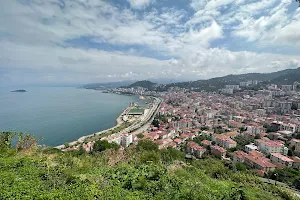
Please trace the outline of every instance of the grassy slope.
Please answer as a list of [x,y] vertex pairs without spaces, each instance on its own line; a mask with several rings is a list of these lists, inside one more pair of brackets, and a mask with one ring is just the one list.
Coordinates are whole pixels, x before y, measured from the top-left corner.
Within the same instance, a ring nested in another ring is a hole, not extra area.
[[68,153],[48,153],[42,152],[26,153],[17,153],[12,150],[0,153],[0,195],[0,199],[165,199],[233,199],[234,187],[244,186],[242,189],[248,199],[262,199],[266,200],[285,199],[292,199],[287,192],[273,186],[263,184],[254,176],[248,173],[240,172],[234,172],[230,170],[219,160],[210,158],[202,160],[194,161],[190,163],[180,162],[177,160],[183,160],[183,156],[180,152],[172,151],[138,151],[134,149],[129,149],[125,151],[108,151],[93,155],[76,155]]

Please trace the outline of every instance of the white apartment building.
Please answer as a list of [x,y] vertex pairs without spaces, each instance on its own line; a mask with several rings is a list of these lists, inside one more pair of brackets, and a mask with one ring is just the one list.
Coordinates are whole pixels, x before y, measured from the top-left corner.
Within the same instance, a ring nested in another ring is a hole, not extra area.
[[121,146],[126,147],[127,147],[133,142],[133,138],[132,134],[123,134],[121,140]]
[[293,165],[294,160],[291,159],[279,153],[271,153],[271,154],[270,158],[272,162],[279,163],[288,167],[292,167]]

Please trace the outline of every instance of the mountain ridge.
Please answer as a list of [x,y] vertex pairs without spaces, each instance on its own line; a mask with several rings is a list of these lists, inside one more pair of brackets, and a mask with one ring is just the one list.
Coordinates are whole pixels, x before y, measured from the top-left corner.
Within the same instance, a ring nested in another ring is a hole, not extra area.
[[295,69],[287,69],[275,72],[267,73],[257,73],[235,74],[231,74],[224,76],[220,77],[216,77],[205,80],[200,80],[184,82],[171,83],[167,84],[157,84],[150,81],[138,81],[127,87],[141,87],[145,88],[149,90],[155,89],[156,90],[166,90],[169,88],[174,87],[185,88],[189,89],[198,88],[199,90],[203,90],[214,91],[222,88],[226,85],[234,84],[235,85],[239,85],[240,82],[255,80],[259,81],[261,84],[265,84],[272,83],[281,85],[288,84],[292,84],[297,81],[300,82],[300,67]]

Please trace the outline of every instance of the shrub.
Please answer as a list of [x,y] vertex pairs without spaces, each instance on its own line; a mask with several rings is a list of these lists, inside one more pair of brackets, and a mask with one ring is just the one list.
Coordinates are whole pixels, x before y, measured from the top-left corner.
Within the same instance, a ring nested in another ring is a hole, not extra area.
[[108,149],[113,149],[117,150],[119,147],[120,146],[113,142],[111,143],[107,142],[109,141],[103,140],[99,140],[95,142],[93,149],[94,152],[100,152],[104,151]]
[[158,151],[158,145],[155,143],[149,140],[143,140],[139,141],[139,142],[137,146],[137,150],[142,151],[142,150],[151,151]]

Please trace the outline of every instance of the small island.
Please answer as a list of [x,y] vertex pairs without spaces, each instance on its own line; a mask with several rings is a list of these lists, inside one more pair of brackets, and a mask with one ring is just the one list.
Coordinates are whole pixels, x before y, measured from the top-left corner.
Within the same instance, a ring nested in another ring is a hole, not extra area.
[[24,93],[22,92],[27,92],[27,91],[23,89],[18,89],[20,90],[14,90],[10,92],[19,92]]

